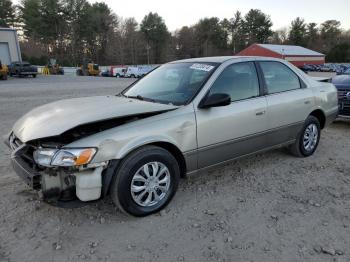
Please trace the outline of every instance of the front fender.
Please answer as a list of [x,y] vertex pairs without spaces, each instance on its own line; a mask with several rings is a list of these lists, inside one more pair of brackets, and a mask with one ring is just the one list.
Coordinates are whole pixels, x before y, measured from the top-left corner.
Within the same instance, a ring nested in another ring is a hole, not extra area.
[[94,147],[99,149],[90,163],[97,163],[107,161],[114,159],[121,159],[135,149],[145,145],[157,142],[164,142],[172,144],[182,152],[187,152],[197,148],[196,131],[196,123],[193,108],[189,107],[185,107],[180,109],[152,117],[140,120],[114,128],[97,133],[88,137],[83,138],[66,146],[69,147]]
[[138,138],[130,141],[121,148],[115,156],[116,159],[120,159],[123,158],[131,152],[140,147],[150,144],[158,142],[164,142],[169,143],[179,148],[179,146],[174,139],[173,139],[169,136],[161,135],[163,136],[150,136]]
[[171,137],[165,136],[148,136],[144,137],[139,137],[131,140],[126,143],[121,143],[112,139],[108,139],[101,142],[98,147],[98,151],[95,157],[93,158],[91,163],[96,163],[106,161],[113,159],[122,159],[131,152],[136,149],[145,145],[158,142],[166,142],[172,144],[178,148],[180,148],[175,141]]

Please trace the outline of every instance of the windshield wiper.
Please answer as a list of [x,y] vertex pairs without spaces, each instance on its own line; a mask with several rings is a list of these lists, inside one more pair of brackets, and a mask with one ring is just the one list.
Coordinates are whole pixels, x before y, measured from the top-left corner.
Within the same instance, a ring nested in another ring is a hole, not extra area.
[[140,95],[135,95],[137,96],[127,96],[125,97],[130,98],[137,99],[143,101],[155,102],[155,100],[153,99],[144,97]]

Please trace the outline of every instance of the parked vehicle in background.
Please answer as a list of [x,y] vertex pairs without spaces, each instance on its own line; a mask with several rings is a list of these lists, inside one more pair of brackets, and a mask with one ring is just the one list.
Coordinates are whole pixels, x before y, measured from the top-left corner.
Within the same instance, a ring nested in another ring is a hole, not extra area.
[[125,77],[134,78],[140,78],[144,76],[154,69],[157,66],[149,65],[141,65],[139,66],[128,66],[127,70],[125,74]]
[[319,72],[319,71],[326,72],[335,72],[338,74],[342,74],[348,67],[349,69],[349,65],[345,64],[334,64],[336,63],[332,64],[316,65],[306,64],[299,68],[305,72],[314,72],[312,71]]
[[293,155],[300,157],[310,157],[317,148],[323,128],[336,118],[338,111],[337,90],[332,83],[317,82],[284,60],[262,57],[205,57],[172,62],[161,66],[130,86],[117,96],[103,96],[68,99],[40,106],[20,118],[5,141],[12,150],[11,158],[14,169],[31,187],[42,192],[44,199],[58,205],[63,201],[66,206],[69,200],[92,201],[110,195],[115,204],[128,213],[137,216],[145,216],[159,211],[169,203],[177,190],[180,177],[244,156],[283,146],[288,147]]
[[350,115],[350,68],[349,68],[341,74],[334,77],[333,77],[331,82],[335,85],[338,91],[339,112],[339,116],[345,116],[349,117]]
[[2,64],[1,59],[0,61],[0,80],[7,80],[8,72],[8,68],[6,64]]
[[52,59],[49,59],[47,64],[45,65],[44,70],[46,70],[47,73],[51,75],[64,75],[64,69],[60,66],[55,58],[50,58]]
[[320,71],[323,72],[333,72],[333,68],[329,65],[325,64],[320,66]]
[[78,70],[77,68],[76,74],[79,76],[99,76],[100,72],[99,67],[99,65],[94,63],[95,62],[89,61],[87,62],[83,62],[83,63]]
[[101,72],[101,76],[106,77],[111,77],[112,75],[111,70],[107,69]]
[[315,72],[320,72],[321,71],[321,67],[320,69],[321,65],[313,65],[315,69]]
[[116,78],[125,77],[128,69],[127,67],[116,67],[114,68],[113,69],[113,76],[118,77]]
[[309,65],[305,64],[306,65],[303,65],[300,69],[303,71],[307,73],[307,72],[311,72],[316,71],[314,66],[313,65]]
[[125,72],[125,77],[133,78],[137,78],[141,76],[140,71],[139,73],[139,68],[136,66],[129,66],[127,69],[126,74]]
[[38,71],[37,67],[31,65],[30,63],[26,62],[21,62],[17,61],[19,62],[14,62],[10,64],[9,69],[9,75],[12,76],[16,75],[17,76],[31,76],[34,78],[37,76],[38,72]]
[[339,76],[340,75],[344,73],[349,67],[350,69],[350,67],[346,65],[341,64],[339,65],[338,66],[336,72]]

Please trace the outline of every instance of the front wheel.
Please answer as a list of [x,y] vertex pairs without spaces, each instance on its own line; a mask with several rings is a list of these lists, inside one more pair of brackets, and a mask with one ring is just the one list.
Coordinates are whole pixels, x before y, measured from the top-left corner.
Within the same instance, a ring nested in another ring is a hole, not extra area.
[[180,176],[180,171],[178,163],[174,156],[169,152],[162,148],[154,146],[146,146],[133,152],[122,161],[120,167],[114,176],[111,189],[111,195],[114,203],[123,211],[135,216],[145,216],[157,212],[165,207],[170,201],[175,194],[177,189]]
[[313,155],[313,154],[316,150],[320,139],[321,131],[320,124],[319,120],[315,117],[313,116],[309,116],[306,120],[301,131],[300,131],[294,144],[292,144],[289,148],[292,154],[298,157],[307,157]]

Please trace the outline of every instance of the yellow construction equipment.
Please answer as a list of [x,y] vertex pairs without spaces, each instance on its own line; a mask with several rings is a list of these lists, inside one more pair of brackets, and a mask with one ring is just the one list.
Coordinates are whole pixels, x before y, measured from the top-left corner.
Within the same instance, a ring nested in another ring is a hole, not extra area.
[[64,71],[62,67],[57,63],[57,60],[52,58],[51,60],[50,58],[47,64],[43,69],[43,74],[52,75],[64,75]]
[[87,62],[85,62],[81,65],[79,69],[77,69],[76,74],[79,76],[98,76],[100,74],[99,65],[97,64],[95,64],[91,61]]
[[7,80],[8,74],[8,69],[7,65],[1,63],[1,59],[0,61],[0,80]]

